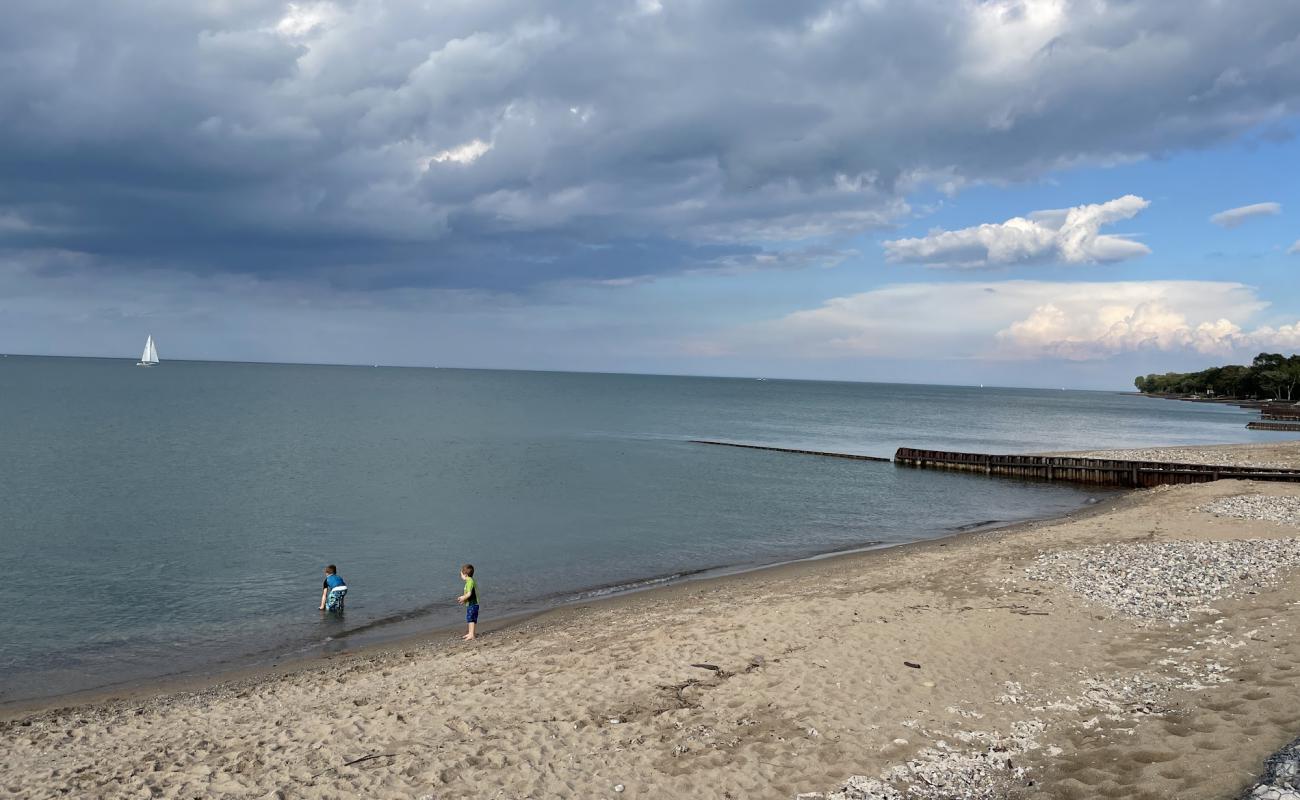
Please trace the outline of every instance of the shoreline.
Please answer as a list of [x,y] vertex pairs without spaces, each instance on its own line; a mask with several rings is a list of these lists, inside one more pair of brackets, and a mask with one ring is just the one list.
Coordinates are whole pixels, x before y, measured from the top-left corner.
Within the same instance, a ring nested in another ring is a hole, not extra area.
[[1300,726],[1300,485],[1227,480],[1122,493],[1062,516],[690,581],[574,604],[496,625],[472,646],[447,632],[190,688],[38,710],[1,720],[0,797],[194,795],[243,797],[436,796],[440,798],[569,796],[805,798],[809,800],[938,800],[955,796],[999,800],[1111,797],[1207,800],[1244,796],[1259,780],[1276,781]]
[[[415,647],[432,647],[441,652],[461,645],[462,623],[458,622],[324,653],[324,644],[311,646],[312,653],[279,657],[248,655],[232,665],[186,671],[179,674],[130,679],[109,685],[43,697],[0,701],[0,724],[48,712],[150,700],[168,694],[193,694],[287,678],[339,660],[383,657]],[[878,543],[822,552],[767,564],[716,566],[661,583],[581,597],[625,584],[602,585],[586,590],[561,593],[579,597],[508,614],[479,624],[480,635],[511,633],[522,627],[565,623],[565,614],[598,604],[616,606],[621,600],[700,584],[714,586],[769,572],[774,574],[819,562],[867,558],[882,552],[927,545],[947,546],[952,540],[1073,518],[1090,510],[1100,513],[1129,492],[1098,488],[1109,497],[1093,503],[1085,502],[1064,513],[1011,521],[979,521],[960,526],[936,536],[897,543]]]

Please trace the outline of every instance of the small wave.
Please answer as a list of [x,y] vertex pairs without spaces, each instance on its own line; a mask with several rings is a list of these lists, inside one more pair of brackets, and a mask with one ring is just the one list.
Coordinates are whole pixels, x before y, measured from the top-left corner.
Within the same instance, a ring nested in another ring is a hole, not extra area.
[[963,532],[985,527],[999,523],[1001,520],[992,519],[982,521],[974,522],[956,526],[950,529],[956,531]]
[[336,633],[329,637],[325,641],[341,639],[362,633],[431,615],[438,611],[447,609],[452,606],[447,603],[435,603],[409,610],[388,615]]
[[656,587],[713,571],[718,568],[711,567],[693,570],[682,571],[639,580],[602,586],[567,594],[561,598],[561,602],[578,602]]

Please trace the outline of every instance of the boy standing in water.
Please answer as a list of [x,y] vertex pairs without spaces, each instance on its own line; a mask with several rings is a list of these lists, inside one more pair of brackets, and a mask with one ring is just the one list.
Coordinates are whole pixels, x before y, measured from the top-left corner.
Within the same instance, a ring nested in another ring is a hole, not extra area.
[[460,576],[464,581],[464,594],[458,597],[458,603],[466,604],[466,612],[467,632],[463,639],[472,640],[476,638],[476,627],[479,611],[479,602],[476,583],[473,577],[475,567],[471,564],[466,564],[461,567]]
[[347,586],[344,580],[338,575],[336,566],[332,564],[324,568],[324,579],[320,606],[320,610],[341,613],[343,610],[344,600],[347,590]]

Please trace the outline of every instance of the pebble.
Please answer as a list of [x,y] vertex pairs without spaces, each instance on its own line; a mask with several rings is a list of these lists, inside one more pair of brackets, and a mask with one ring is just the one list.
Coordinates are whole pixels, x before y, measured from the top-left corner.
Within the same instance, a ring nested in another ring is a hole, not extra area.
[[1209,602],[1272,585],[1283,570],[1300,566],[1300,538],[1223,541],[1178,541],[1111,544],[1047,553],[1038,557],[1025,572],[1030,579],[1063,584],[1089,601],[1137,618],[1174,623],[1188,620],[1193,612],[1209,610]]
[[625,790],[625,785],[621,784],[616,784],[613,788],[616,793],[623,793]]
[[1300,800],[1300,791],[1289,789],[1275,787],[1259,786],[1248,796],[1253,800]]
[[1275,522],[1300,527],[1300,497],[1295,496],[1235,495],[1217,500],[1200,509],[1216,515],[1244,519]]
[[1260,458],[1261,454],[1246,447],[1238,447],[1230,449],[1162,448],[1123,449],[1068,453],[1075,457],[1192,464],[1292,469],[1300,467],[1300,462],[1293,458]]
[[1264,775],[1258,783],[1242,796],[1251,800],[1300,800],[1300,739],[1296,739],[1289,745],[1276,753],[1266,762]]
[[922,749],[912,760],[884,771],[878,777],[852,776],[837,790],[827,793],[816,792],[799,794],[800,800],[954,800],[1004,800],[1010,787],[1027,785],[1026,770],[1013,764],[1020,755],[1039,748],[1038,736],[1045,727],[1039,720],[1016,722],[1009,734],[984,731],[963,731],[956,736],[965,744],[976,746],[973,750],[958,751],[942,743]]

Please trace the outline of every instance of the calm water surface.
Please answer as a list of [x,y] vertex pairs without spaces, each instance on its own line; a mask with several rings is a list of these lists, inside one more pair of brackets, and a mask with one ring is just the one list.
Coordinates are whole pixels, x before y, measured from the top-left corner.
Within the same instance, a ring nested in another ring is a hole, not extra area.
[[[843,549],[932,537],[973,522],[1020,519],[1067,511],[1098,492],[1053,485],[899,469],[882,464],[693,445],[693,437],[887,456],[900,446],[1012,452],[1281,439],[1245,430],[1248,414],[1232,407],[1171,402],[1107,393],[614,375],[174,362],[143,370],[124,360],[0,358],[0,554],[5,566],[5,613],[0,616],[0,702],[311,652],[456,623],[459,563],[478,566],[485,619],[702,570],[751,566]],[[322,565],[334,561],[351,586],[345,619],[323,619],[317,611]]]

